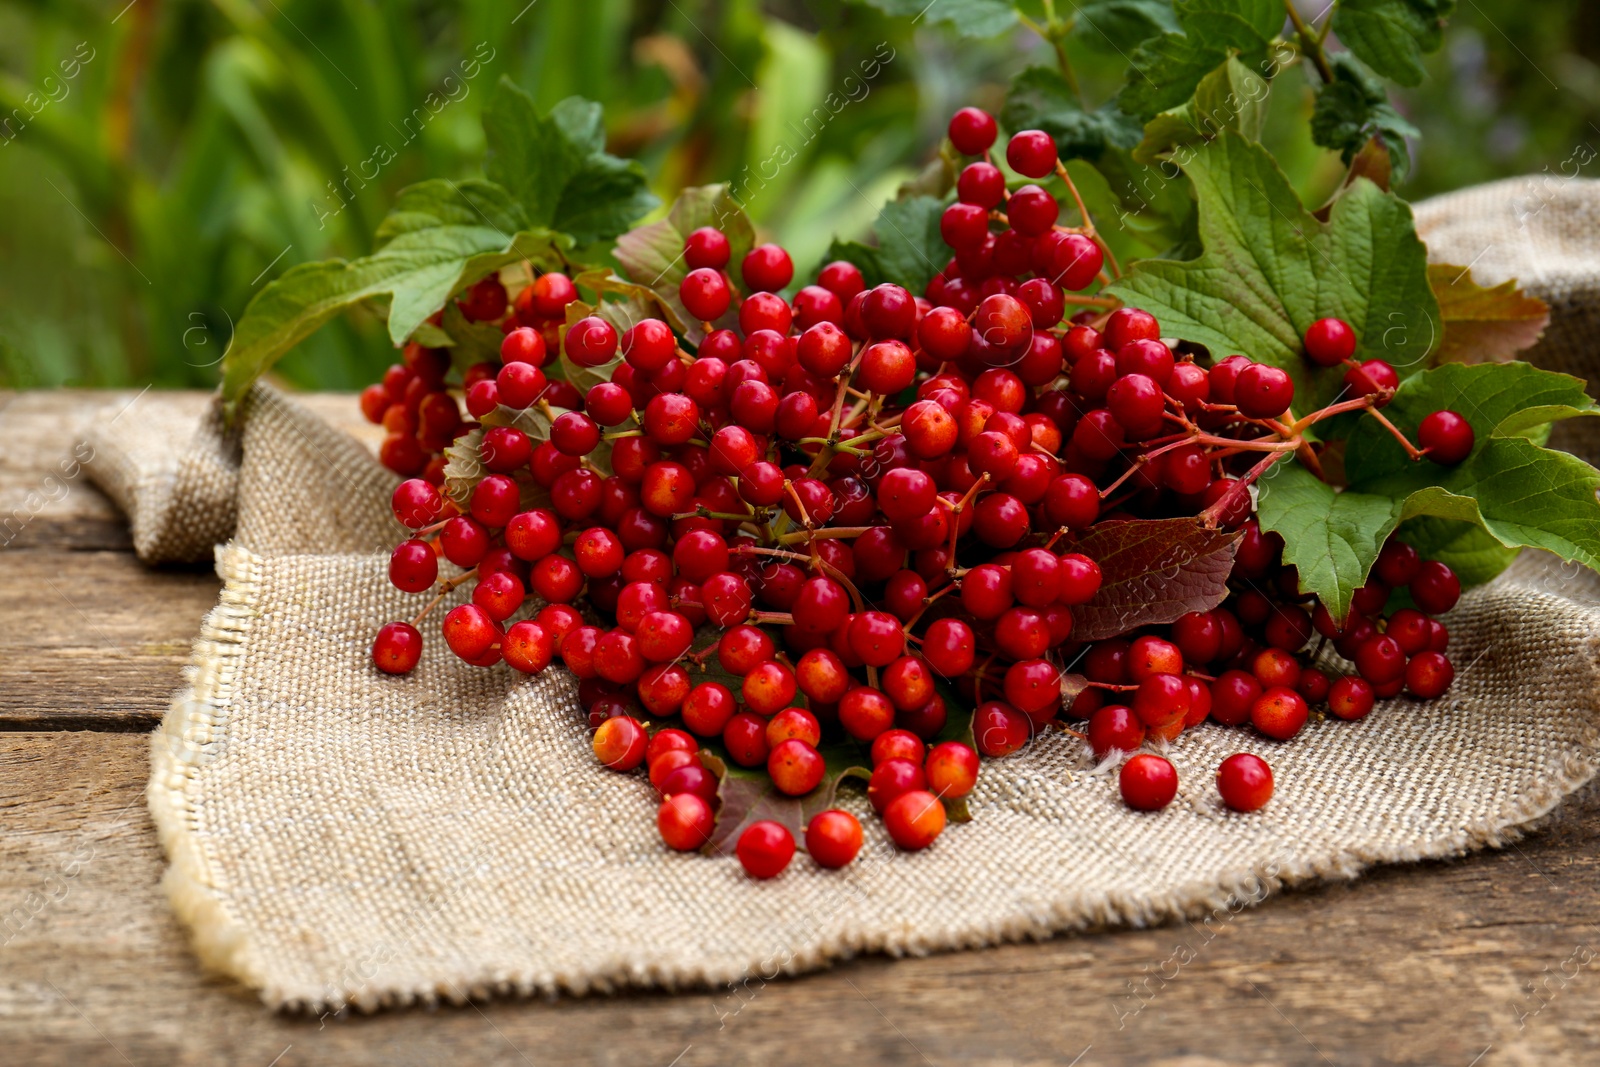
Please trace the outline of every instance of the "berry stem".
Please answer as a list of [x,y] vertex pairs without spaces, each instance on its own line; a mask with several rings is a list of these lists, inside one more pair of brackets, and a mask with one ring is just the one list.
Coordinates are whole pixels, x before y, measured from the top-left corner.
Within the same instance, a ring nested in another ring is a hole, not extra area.
[[1275,463],[1289,453],[1283,450],[1276,450],[1266,454],[1244,477],[1236,480],[1222,496],[1213,504],[1200,513],[1200,520],[1210,526],[1216,526],[1220,516],[1229,509],[1241,494],[1246,493],[1250,485]]
[[912,629],[933,603],[942,597],[959,588],[959,584],[952,582],[943,586],[936,592],[924,597],[921,608],[903,623],[903,628],[909,637]]
[[859,526],[861,527],[845,527],[829,528],[813,531],[800,530],[780,535],[777,539],[778,544],[792,544],[800,542],[809,541],[814,538],[853,538],[861,535],[873,527]]
[[444,580],[439,583],[439,590],[432,600],[425,606],[411,622],[412,627],[416,627],[451,591],[468,581],[475,579],[479,573],[475,567],[449,579]]
[[1370,413],[1396,440],[1406,451],[1410,459],[1418,461],[1425,457],[1425,452],[1413,446],[1403,432],[1397,427],[1378,409],[1376,405],[1372,403]]
[[800,522],[809,529],[814,526],[803,501],[800,497],[791,480],[785,480],[784,489],[796,505],[799,511]]

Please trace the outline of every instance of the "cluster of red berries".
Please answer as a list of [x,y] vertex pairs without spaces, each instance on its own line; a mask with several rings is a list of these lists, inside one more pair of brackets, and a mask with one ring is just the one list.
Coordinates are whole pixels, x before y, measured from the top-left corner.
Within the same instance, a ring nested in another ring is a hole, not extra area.
[[[871,746],[869,798],[902,848],[926,847],[945,827],[944,801],[966,796],[978,777],[978,754],[950,737],[942,678],[976,707],[972,734],[985,756],[1008,756],[1059,719],[1088,720],[1084,736],[1098,756],[1132,751],[1210,718],[1287,741],[1319,704],[1350,720],[1403,689],[1437,697],[1451,681],[1444,626],[1429,617],[1453,606],[1460,586],[1448,569],[1392,542],[1342,624],[1301,590],[1276,538],[1253,521],[1250,484],[1282,454],[1316,458],[1300,431],[1321,416],[1386,404],[1399,379],[1383,360],[1354,361],[1357,339],[1347,323],[1324,318],[1306,332],[1305,358],[1321,366],[1347,365],[1348,399],[1296,420],[1292,377],[1278,367],[1167,344],[1152,314],[1080,291],[1105,278],[1106,250],[1090,225],[1060,225],[1057,199],[1036,183],[1011,190],[990,157],[995,120],[967,107],[949,125],[951,143],[970,156],[940,230],[955,254],[919,297],[892,283],[868,288],[858,267],[838,260],[787,299],[794,265],[777,244],[744,253],[734,282],[730,239],[710,226],[687,235],[679,300],[706,333],[691,355],[665,321],[646,318],[620,333],[598,314],[564,325],[576,288],[564,274],[545,273],[510,301],[497,278],[474,285],[460,307],[468,318],[502,325],[501,362],[468,368],[460,389],[471,423],[444,382],[448,358],[418,345],[361,399],[367,415],[389,428],[383,461],[409,478],[394,492],[394,514],[416,533],[393,552],[389,576],[398,589],[443,595],[473,580],[472,598],[444,614],[443,639],[466,662],[538,672],[557,658],[578,677],[599,760],[618,771],[643,767],[662,796],[657,825],[670,847],[698,848],[711,837],[719,794],[701,745],[742,767],[764,767],[779,793],[812,794],[827,778],[826,737]],[[1101,568],[1073,546],[1094,522],[1182,515],[1240,532],[1230,601],[1160,628],[1089,643],[1073,640],[1073,610],[1100,592]],[[460,506],[443,495],[442,447],[480,427],[482,475]],[[862,829],[846,812],[828,810],[806,830],[807,850],[826,867],[850,861]],[[784,827],[756,822],[742,833],[737,852],[753,875],[777,874],[796,848]],[[1071,182],[1047,133],[1023,130],[1006,147],[1006,163],[1022,176]],[[1473,448],[1470,424],[1442,411],[1424,424],[1414,456],[1459,463]],[[1251,811],[1271,795],[1270,771],[1235,756],[1218,778],[1230,805]],[[379,631],[372,658],[391,674],[415,667],[423,640],[414,623],[394,622]],[[610,377],[583,393],[543,369],[556,346],[578,367],[611,366]],[[1305,649],[1317,633],[1355,663],[1357,675],[1331,680]],[[536,441],[509,423],[529,407],[550,419],[548,440]],[[1146,759],[1123,772],[1144,782],[1136,808],[1161,795]],[[1390,591],[1404,585],[1418,608],[1383,614]],[[582,597],[607,623],[593,625],[572,606]],[[703,675],[713,655],[733,686]],[[530,593],[544,606],[513,622]],[[712,644],[695,640],[708,624],[724,631]],[[440,556],[461,572],[440,580]]]

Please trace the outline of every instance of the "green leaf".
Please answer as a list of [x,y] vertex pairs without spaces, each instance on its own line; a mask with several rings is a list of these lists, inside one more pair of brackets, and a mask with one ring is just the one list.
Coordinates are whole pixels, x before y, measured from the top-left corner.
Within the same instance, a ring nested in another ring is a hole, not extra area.
[[931,3],[926,0],[854,0],[866,4],[891,16],[910,17],[914,24],[921,21],[948,26],[961,36],[975,38],[990,38],[1004,32],[1017,24],[1017,12],[1011,0],[935,0]]
[[1148,121],[1160,113],[1180,106],[1191,97],[1202,78],[1227,58],[1226,49],[1209,46],[1183,33],[1167,33],[1142,43],[1132,54],[1126,83],[1116,98],[1119,109]]
[[1402,523],[1395,534],[1400,540],[1413,546],[1424,558],[1443,562],[1454,571],[1464,586],[1480,585],[1499,575],[1518,555],[1519,549],[1506,547],[1478,524],[1430,517],[1418,517]]
[[1193,95],[1201,80],[1235,52],[1251,66],[1260,67],[1269,43],[1281,29],[1286,15],[1281,3],[1265,0],[1179,0],[1173,10],[1183,32],[1169,32],[1142,42],[1130,58],[1131,68],[1118,99],[1121,109],[1148,121],[1159,113],[1181,106]]
[[1229,129],[1194,152],[1184,168],[1196,188],[1203,255],[1190,261],[1148,260],[1138,263],[1107,291],[1158,316],[1164,334],[1205,344],[1217,358],[1236,351],[1287,370],[1295,380],[1297,412],[1327,404],[1343,390],[1342,368],[1316,368],[1301,357],[1303,331],[1318,318],[1336,315],[1352,325],[1359,339],[1356,359],[1386,358],[1404,380],[1424,367],[1440,333],[1438,305],[1427,283],[1425,249],[1416,235],[1409,206],[1360,177],[1333,204],[1326,224],[1303,207],[1267,150]]
[[652,292],[669,316],[668,322],[696,344],[705,332],[683,306],[678,295],[679,284],[690,271],[683,258],[684,242],[689,233],[706,225],[719,229],[728,237],[731,249],[730,264],[737,264],[754,244],[754,228],[740,205],[732,196],[726,183],[687,188],[679,195],[666,218],[632,229],[617,239],[615,254],[631,282]]
[[658,199],[649,191],[645,172],[639,163],[605,153],[601,105],[574,96],[559,102],[546,117],[540,115],[531,95],[504,76],[483,115],[488,151],[486,169],[488,176],[510,190],[518,199],[532,224],[570,234],[579,245],[610,239],[659,205]]
[[1208,43],[1243,49],[1257,42],[1266,42],[1277,36],[1284,26],[1287,18],[1282,0],[1176,0],[1174,7],[1175,16],[1188,33],[1199,37]]
[[1335,490],[1291,458],[1274,464],[1259,481],[1257,516],[1262,529],[1279,533],[1285,541],[1283,560],[1297,568],[1301,591],[1316,594],[1337,619],[1346,617],[1354,591],[1362,585],[1386,538],[1399,522],[1401,502],[1385,495]]
[[1386,417],[1414,441],[1421,421],[1435,410],[1452,410],[1467,419],[1473,427],[1476,447],[1467,460],[1453,469],[1411,460],[1400,445],[1373,417],[1363,417],[1349,436],[1345,458],[1347,477],[1351,484],[1369,488],[1408,484],[1417,489],[1418,474],[1435,475],[1425,481],[1448,486],[1452,473],[1467,466],[1495,438],[1524,437],[1552,422],[1597,412],[1595,401],[1586,394],[1582,379],[1540,369],[1522,361],[1497,364],[1445,364],[1406,380],[1383,411]]
[[1341,42],[1377,73],[1404,86],[1420,85],[1425,73],[1421,57],[1440,48],[1444,21],[1454,10],[1455,0],[1341,0],[1333,17],[1333,29]]
[[1091,0],[1080,5],[1071,17],[1073,35],[1092,47],[1103,48],[1108,45],[1115,51],[1123,52],[1130,51],[1146,40],[1165,32],[1177,32],[1180,28],[1169,3],[1164,0]]
[[[446,343],[433,345],[429,347],[448,347],[453,367],[462,371],[480,362],[499,360],[500,347],[505,335],[497,324],[468,321],[454,300],[445,305],[442,327],[436,328],[425,322],[423,327],[439,330]],[[414,338],[421,337],[423,328],[419,328]]]
[[903,286],[914,295],[920,295],[952,255],[952,250],[944,243],[939,227],[944,205],[933,197],[918,196],[885,204],[874,227],[877,244],[877,259],[883,279]]
[[1092,112],[1084,110],[1077,96],[1055,68],[1038,66],[1024,69],[1012,81],[998,119],[1007,130],[1040,129],[1052,134],[1061,159],[1097,159],[1109,144],[1131,149],[1139,141],[1140,133],[1137,121],[1122,113],[1113,101]]
[[1229,58],[1224,64],[1205,76],[1196,87],[1194,97],[1177,108],[1163,112],[1145,126],[1141,142],[1133,149],[1133,157],[1141,163],[1154,164],[1159,156],[1175,147],[1208,141],[1224,129],[1234,129],[1251,141],[1258,141],[1266,110],[1268,82],[1235,58]]
[[296,265],[260,291],[247,306],[223,365],[223,401],[231,417],[239,399],[282,355],[339,313],[368,301],[389,297],[388,326],[391,341],[399,347],[458,291],[509,264],[526,259],[545,266],[560,261],[555,249],[570,244],[565,236],[527,226],[525,215],[502,187],[482,180],[432,180],[405,189],[377,232],[378,251],[352,261],[334,260]]
[[858,242],[836,239],[830,245],[824,257],[824,263],[840,260],[850,262],[860,269],[866,286],[872,288],[886,280],[884,268],[879,259],[878,248]]
[[446,461],[443,487],[445,494],[464,514],[470,510],[470,502],[473,491],[477,485],[488,473],[482,464],[480,456],[484,430],[479,428],[462,435],[444,450],[443,454]]
[[1475,447],[1463,463],[1450,467],[1412,459],[1377,419],[1365,415],[1356,424],[1345,449],[1345,472],[1351,487],[1341,492],[1321,482],[1294,461],[1279,463],[1261,479],[1258,513],[1262,528],[1280,533],[1285,540],[1284,560],[1297,566],[1302,590],[1318,595],[1338,618],[1347,613],[1352,592],[1363,584],[1384,540],[1400,523],[1425,517],[1449,521],[1443,525],[1419,525],[1428,548],[1450,553],[1468,564],[1471,577],[1496,574],[1510,559],[1452,525],[1462,523],[1483,529],[1501,548],[1540,547],[1593,567],[1600,563],[1600,472],[1569,454],[1540,446],[1549,421],[1598,412],[1579,379],[1540,370],[1524,363],[1447,365],[1408,378],[1383,414],[1411,439],[1425,416],[1440,409],[1454,410],[1474,425]]
[[1420,132],[1391,105],[1383,85],[1347,53],[1333,56],[1331,64],[1336,79],[1318,90],[1311,120],[1312,139],[1315,144],[1340,151],[1342,161],[1348,165],[1370,139],[1377,137],[1389,154],[1396,182],[1402,180],[1409,169],[1409,154],[1405,139],[1418,137]]
[[1600,412],[1579,379],[1515,362],[1500,364],[1445,364],[1405,382],[1384,413],[1412,441],[1423,418],[1437,409],[1453,410],[1471,422],[1476,440],[1472,453],[1458,465],[1445,467],[1426,461],[1412,462],[1400,446],[1373,418],[1363,418],[1350,436],[1346,452],[1347,475],[1355,488],[1405,498],[1405,518],[1425,515],[1479,524],[1505,547],[1539,547],[1592,567],[1600,564],[1600,471],[1569,454],[1541,446],[1549,422]]

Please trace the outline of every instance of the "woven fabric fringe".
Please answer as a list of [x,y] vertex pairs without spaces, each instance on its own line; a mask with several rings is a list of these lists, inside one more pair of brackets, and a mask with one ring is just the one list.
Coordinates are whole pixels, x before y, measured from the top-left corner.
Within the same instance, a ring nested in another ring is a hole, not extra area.
[[[1135,814],[1119,802],[1114,774],[1067,734],[1049,733],[1012,758],[987,762],[971,804],[974,817],[919,854],[897,854],[871,817],[862,857],[837,873],[801,861],[771,883],[748,880],[733,860],[669,853],[655,835],[653,790],[640,777],[606,772],[592,758],[571,675],[556,668],[537,678],[461,666],[436,639],[411,676],[383,677],[367,661],[372,632],[417,606],[385,581],[386,551],[400,533],[385,507],[393,480],[360,445],[264,385],[252,392],[238,437],[164,397],[142,399],[137,418],[101,422],[92,472],[129,513],[143,559],[187,559],[232,535],[215,557],[226,588],[203,624],[183,689],[154,740],[149,803],[170,863],[164,883],[205,964],[252,986],[274,1007],[367,1008],[488,994],[699,986],[804,971],[859,952],[926,953],[1110,924],[1146,924],[1251,904],[1287,884],[1353,876],[1372,864],[1444,857],[1510,841],[1595,777],[1600,760],[1600,589],[1593,573],[1529,553],[1496,582],[1468,594],[1449,618],[1458,678],[1446,700],[1384,702],[1362,723],[1315,722],[1291,744],[1278,745],[1207,724],[1169,746],[1183,786],[1164,814]],[[1486,284],[1502,265],[1558,306],[1558,320],[1535,358],[1566,370],[1592,359],[1592,327],[1571,324],[1595,284],[1545,275],[1486,251],[1475,270]],[[1521,187],[1488,187],[1418,207],[1438,259],[1467,262],[1473,241]],[[1247,817],[1225,811],[1211,783],[1216,764],[1233,750],[1266,746],[1280,785],[1269,806]],[[1526,219],[1532,246],[1591,239],[1595,185],[1563,186],[1584,209],[1548,207]],[[864,797],[846,789],[843,804],[866,816]]]

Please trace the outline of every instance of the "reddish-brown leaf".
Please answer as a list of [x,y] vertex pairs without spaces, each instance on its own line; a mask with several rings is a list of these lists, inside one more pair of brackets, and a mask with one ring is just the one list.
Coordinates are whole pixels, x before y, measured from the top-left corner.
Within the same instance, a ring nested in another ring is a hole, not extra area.
[[1486,289],[1472,281],[1469,268],[1431,263],[1428,267],[1429,284],[1439,302],[1443,332],[1440,345],[1433,358],[1438,363],[1458,362],[1473,363],[1505,361],[1537,342],[1549,321],[1549,307],[1545,302],[1521,291],[1513,280]]
[[1079,540],[1076,549],[1096,561],[1104,576],[1100,591],[1090,603],[1072,609],[1074,620],[1072,636],[1075,640],[1097,640],[1117,636],[1142,626],[1170,623],[1189,611],[1205,611],[1217,606],[1227,596],[1227,582],[1239,534],[1205,527],[1196,517],[1153,520],[1121,520],[1098,523]]

